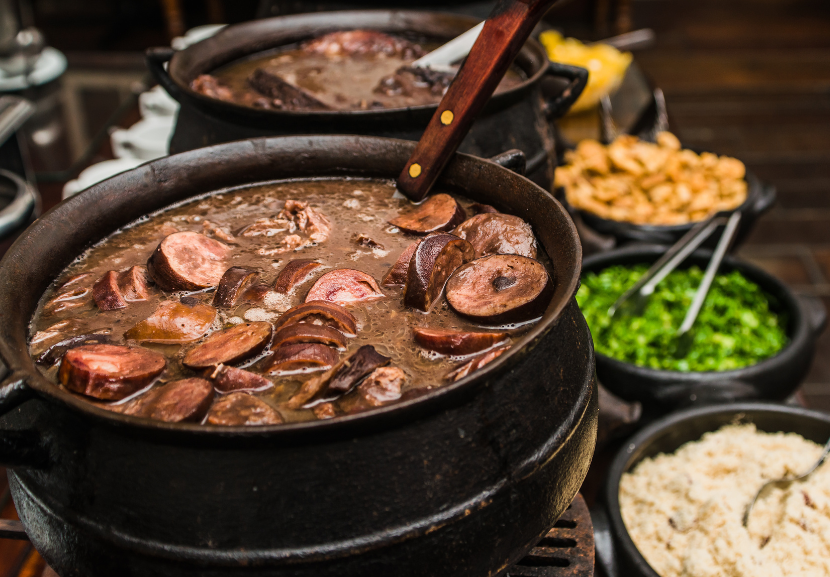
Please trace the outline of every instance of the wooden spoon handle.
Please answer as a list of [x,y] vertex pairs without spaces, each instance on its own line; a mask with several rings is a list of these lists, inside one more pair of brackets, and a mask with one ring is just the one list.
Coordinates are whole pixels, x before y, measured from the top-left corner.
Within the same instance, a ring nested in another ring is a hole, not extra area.
[[423,200],[450,158],[466,135],[471,125],[491,96],[536,24],[555,0],[500,0],[486,21],[482,32],[438,107],[419,143],[398,179],[398,188],[414,202]]

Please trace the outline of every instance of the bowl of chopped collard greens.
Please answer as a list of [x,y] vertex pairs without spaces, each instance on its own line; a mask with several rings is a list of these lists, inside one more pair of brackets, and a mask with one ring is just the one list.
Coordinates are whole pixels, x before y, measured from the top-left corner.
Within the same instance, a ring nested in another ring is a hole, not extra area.
[[595,346],[598,378],[609,390],[628,401],[673,408],[689,404],[749,399],[783,400],[797,388],[808,372],[815,350],[815,344],[826,323],[826,310],[817,298],[793,293],[779,280],[755,266],[732,257],[725,257],[693,328],[693,343],[687,351],[679,351],[675,334],[683,319],[711,256],[711,251],[699,250],[659,283],[641,316],[618,314],[609,318],[608,309],[666,250],[666,246],[648,245],[620,249],[585,258],[577,301],[590,327]]

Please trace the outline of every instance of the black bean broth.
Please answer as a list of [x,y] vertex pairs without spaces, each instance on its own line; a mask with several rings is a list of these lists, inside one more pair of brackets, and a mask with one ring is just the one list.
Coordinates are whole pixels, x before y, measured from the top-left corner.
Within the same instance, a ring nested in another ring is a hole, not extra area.
[[[419,238],[389,223],[412,209],[412,205],[396,191],[393,181],[343,178],[275,182],[220,191],[185,202],[136,221],[86,251],[61,274],[43,296],[31,323],[30,353],[36,359],[56,343],[77,335],[100,334],[112,345],[128,345],[162,353],[167,362],[162,374],[123,399],[80,397],[117,411],[166,383],[193,377],[211,378],[208,371],[189,369],[181,363],[185,355],[218,331],[245,323],[266,322],[279,327],[279,320],[286,311],[303,303],[309,290],[321,276],[336,269],[354,269],[370,275],[378,284],[409,245]],[[213,305],[215,288],[166,292],[151,280],[147,285],[147,300],[130,302],[117,310],[101,310],[93,298],[92,287],[110,271],[124,271],[136,265],[144,267],[161,242],[172,233],[194,232],[224,244],[231,250],[226,267],[245,267],[258,271],[259,295],[253,302],[242,299],[230,308],[219,308],[209,331],[184,344],[137,342],[126,338],[124,333],[154,313],[164,303]],[[448,373],[493,347],[462,355],[443,354],[425,349],[413,340],[413,327],[466,331],[502,332],[506,339],[495,346],[500,351],[520,337],[533,323],[519,322],[512,325],[486,326],[469,321],[455,313],[441,295],[428,313],[404,305],[404,286],[380,286],[382,299],[344,304],[357,321],[356,335],[346,338],[346,350],[337,353],[341,362],[365,345],[372,345],[379,354],[392,358],[388,366],[402,369],[406,380],[394,400],[410,398],[420,389],[446,385]],[[314,406],[331,401],[328,417],[349,412],[356,389],[336,399],[317,399],[294,409],[289,401],[306,382],[324,373],[311,367],[273,375],[261,369],[273,352],[270,345],[253,357],[231,365],[266,377],[275,386],[252,393],[276,411],[285,423],[324,417]],[[305,238],[298,248],[287,240],[292,230],[280,230],[272,221],[290,200],[302,200],[332,223],[329,236],[318,242]],[[311,259],[323,264],[285,295],[272,289],[279,272],[293,259]],[[56,383],[62,359],[50,357],[40,369]],[[477,211],[466,198],[454,197],[469,218]],[[549,261],[540,246],[537,257],[552,274]],[[226,396],[217,390],[213,403]],[[204,421],[203,412],[193,421]]]

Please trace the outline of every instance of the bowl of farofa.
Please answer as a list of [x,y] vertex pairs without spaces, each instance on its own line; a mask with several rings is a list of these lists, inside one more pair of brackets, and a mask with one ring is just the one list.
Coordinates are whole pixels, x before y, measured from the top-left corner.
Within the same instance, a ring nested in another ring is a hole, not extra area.
[[[715,283],[692,330],[704,335],[707,308],[718,286],[717,278],[735,272],[748,282],[758,287],[767,300],[769,309],[780,321],[785,340],[775,352],[748,364],[737,364],[732,368],[702,369],[696,366],[687,370],[669,369],[612,357],[603,343],[609,344],[600,326],[592,322],[592,312],[610,305],[613,301],[595,305],[588,300],[596,297],[590,291],[589,276],[616,267],[648,267],[666,251],[665,245],[628,246],[583,259],[582,282],[577,297],[595,341],[597,374],[600,381],[613,393],[629,402],[640,401],[650,412],[659,414],[694,403],[752,400],[783,401],[798,387],[809,371],[815,351],[816,341],[826,325],[827,315],[822,302],[814,296],[793,293],[784,283],[758,267],[729,255],[722,262]],[[694,267],[703,272],[711,258],[711,250],[697,250],[676,269],[681,272]],[[660,348],[661,342],[642,344],[654,356],[669,359],[673,356],[671,350]],[[669,329],[680,327],[686,308],[681,302],[677,307],[680,316],[673,320]],[[741,339],[740,328],[730,325],[725,328],[730,338]],[[697,284],[686,287],[685,299],[689,302]],[[671,276],[659,283],[651,300],[655,299],[662,286],[670,281]],[[632,325],[631,334],[646,336],[647,332]],[[624,318],[616,316],[611,322],[634,322],[634,317]],[[621,295],[627,285],[618,287]]]
[[802,408],[761,403],[726,405],[680,410],[650,425],[629,440],[612,462],[604,489],[607,511],[622,576],[663,577],[726,575],[737,577],[816,577],[830,574],[830,461],[825,464],[805,482],[792,484],[787,490],[771,490],[754,508],[747,530],[741,523],[746,506],[763,483],[779,476],[800,474],[815,462],[830,434],[830,415]]
[[[632,241],[667,244],[676,242],[697,223],[715,212],[741,210],[742,218],[733,247],[739,245],[749,233],[758,217],[771,208],[776,198],[775,188],[762,182],[736,158],[682,148],[679,140],[670,132],[661,132],[654,143],[624,134],[607,146],[590,139],[581,141],[576,148],[565,153],[563,163],[556,169],[555,188],[558,197],[571,214],[578,215],[588,227],[601,234],[615,237],[620,244]],[[719,236],[719,230],[707,242],[706,246],[713,246]]]

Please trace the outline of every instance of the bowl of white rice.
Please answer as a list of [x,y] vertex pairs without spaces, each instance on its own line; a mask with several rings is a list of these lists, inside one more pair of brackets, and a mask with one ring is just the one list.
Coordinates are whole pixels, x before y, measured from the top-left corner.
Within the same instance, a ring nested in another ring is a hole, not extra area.
[[647,577],[830,577],[830,461],[826,462],[808,480],[767,491],[754,508],[747,528],[742,523],[744,512],[758,490],[769,480],[800,475],[814,465],[830,435],[830,414],[800,408],[763,403],[748,403],[697,408],[679,411],[659,420],[632,437],[616,456],[609,471],[604,494],[621,576]]

